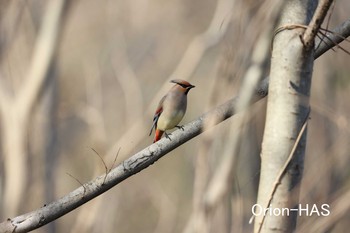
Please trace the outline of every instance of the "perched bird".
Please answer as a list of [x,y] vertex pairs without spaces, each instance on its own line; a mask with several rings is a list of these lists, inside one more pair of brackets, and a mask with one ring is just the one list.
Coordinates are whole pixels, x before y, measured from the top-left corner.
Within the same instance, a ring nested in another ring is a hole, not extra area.
[[170,81],[175,84],[169,91],[160,101],[159,103],[153,119],[153,124],[149,135],[151,135],[154,128],[155,130],[155,137],[153,142],[160,140],[164,132],[166,137],[170,139],[170,138],[165,131],[171,129],[175,127],[182,128],[182,126],[178,126],[184,115],[186,111],[187,103],[187,95],[191,88],[196,87],[185,80],[177,79]]

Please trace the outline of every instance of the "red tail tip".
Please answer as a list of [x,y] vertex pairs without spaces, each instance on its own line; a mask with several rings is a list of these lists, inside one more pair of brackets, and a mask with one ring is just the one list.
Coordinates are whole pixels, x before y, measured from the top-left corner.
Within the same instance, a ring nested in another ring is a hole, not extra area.
[[164,132],[165,131],[158,130],[158,128],[155,132],[155,137],[153,143],[154,143],[160,140]]

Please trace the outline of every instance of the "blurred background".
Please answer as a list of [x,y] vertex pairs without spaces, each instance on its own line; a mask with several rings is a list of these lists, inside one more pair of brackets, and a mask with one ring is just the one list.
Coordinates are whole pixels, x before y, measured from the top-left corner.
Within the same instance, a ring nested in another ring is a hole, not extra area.
[[[33,66],[44,66],[45,62],[32,62],[37,51],[36,40],[40,35],[42,26],[52,14],[45,14],[54,0],[0,1],[0,120],[1,140],[0,173],[1,221],[38,208],[59,198],[104,172],[104,166],[92,148],[102,156],[108,167],[112,167],[118,153],[117,164],[150,144],[154,138],[148,136],[154,111],[160,99],[172,85],[168,80],[176,78],[187,80],[196,86],[189,95],[188,109],[182,123],[188,123],[212,108],[237,95],[243,78],[252,63],[252,54],[277,20],[274,13],[278,0],[253,1],[233,0],[171,0],[135,0],[131,1],[109,0],[69,1],[64,8],[57,30],[56,49],[39,86],[36,81],[40,75],[32,75]],[[265,98],[253,106],[244,120],[237,115],[181,146],[144,171],[128,179],[101,196],[35,232],[163,232],[206,232],[199,229],[204,226],[207,232],[252,232],[253,226],[248,223],[256,198],[259,175],[260,150],[264,126],[266,102]],[[349,203],[350,117],[350,66],[349,55],[336,47],[315,61],[311,98],[311,119],[309,123],[306,158],[299,203],[310,204],[330,204],[331,217],[326,218],[302,216],[298,221],[298,228],[306,231],[317,224],[329,232],[346,232],[350,225]],[[340,0],[335,3],[328,27],[332,29],[349,17],[350,1]],[[268,74],[270,49],[267,49],[260,67],[262,77]],[[228,163],[229,173],[220,177],[221,166]],[[206,203],[207,197],[219,190],[213,203]],[[340,45],[350,52],[349,41]],[[224,189],[214,188],[216,183],[224,183]],[[232,138],[238,135],[240,140],[234,144]],[[268,33],[270,42],[273,34]]]

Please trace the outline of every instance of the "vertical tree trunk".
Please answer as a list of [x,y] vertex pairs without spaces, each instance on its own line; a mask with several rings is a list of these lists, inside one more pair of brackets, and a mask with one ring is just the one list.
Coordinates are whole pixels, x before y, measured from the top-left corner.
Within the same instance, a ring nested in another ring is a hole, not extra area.
[[[309,111],[309,98],[313,65],[313,49],[308,50],[304,48],[301,38],[305,29],[299,28],[289,30],[283,30],[274,37],[271,64],[270,82],[267,109],[267,115],[261,154],[262,162],[257,205],[262,208],[270,207],[266,214],[262,227],[261,225],[263,214],[256,216],[254,232],[291,232],[295,229],[297,212],[290,212],[289,216],[277,213],[284,208],[296,208],[299,197],[299,183],[302,177],[306,139],[306,130],[288,167],[272,199],[271,205],[268,206],[271,191],[278,175],[286,161],[290,153]],[[314,10],[316,1],[300,0],[292,0],[287,2],[280,19],[279,27],[292,24],[299,24],[308,25]],[[276,212],[272,211],[276,208]],[[259,214],[257,209],[256,213]]]
[[4,168],[4,174],[6,178],[4,188],[4,199],[3,208],[5,217],[13,217],[16,213],[17,215],[20,204],[20,200],[22,199],[27,181],[27,165],[26,160],[27,150],[26,123],[18,109],[14,107],[9,109],[7,115],[3,115],[3,123],[4,121],[2,136],[4,152],[4,159],[6,162]]
[[5,85],[0,84],[0,115],[3,122],[1,139],[0,143],[4,153],[3,165],[4,169],[4,191],[0,192],[0,198],[2,202],[1,214],[5,217],[12,217],[19,213],[19,208],[28,193],[25,193],[28,177],[27,178],[29,166],[27,165],[28,145],[29,141],[28,136],[29,125],[33,110],[43,90],[46,81],[48,77],[48,70],[51,64],[56,50],[58,38],[62,27],[63,17],[68,8],[69,1],[63,0],[51,0],[47,5],[47,9],[34,47],[31,62],[27,76],[23,78],[23,82],[14,95],[8,93]]

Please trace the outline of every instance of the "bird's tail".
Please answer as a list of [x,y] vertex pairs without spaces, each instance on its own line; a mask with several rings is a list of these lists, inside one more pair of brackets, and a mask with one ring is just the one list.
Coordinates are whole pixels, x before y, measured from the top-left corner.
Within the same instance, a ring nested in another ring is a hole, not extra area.
[[155,131],[155,137],[153,143],[154,143],[161,139],[161,138],[163,134],[165,132],[158,129]]

